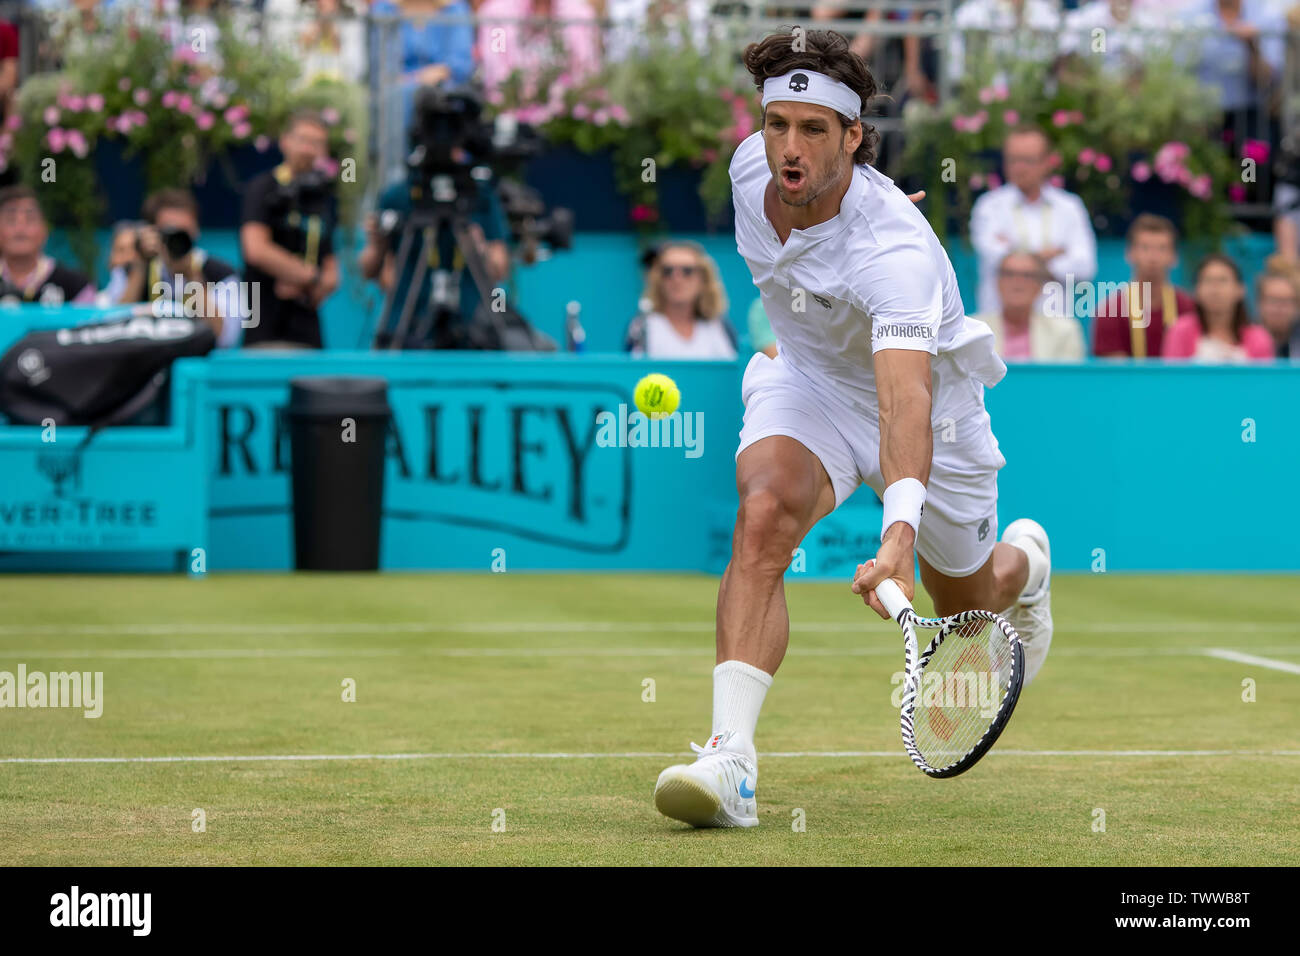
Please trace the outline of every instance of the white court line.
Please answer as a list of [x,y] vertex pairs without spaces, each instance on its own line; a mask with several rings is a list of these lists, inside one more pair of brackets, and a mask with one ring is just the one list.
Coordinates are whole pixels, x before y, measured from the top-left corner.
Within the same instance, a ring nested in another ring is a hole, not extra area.
[[[165,660],[359,658],[374,657],[533,658],[594,658],[691,657],[691,649],[657,647],[635,648],[592,647],[588,648],[387,648],[365,647],[361,648],[310,648],[124,649],[101,648],[53,650],[41,648],[13,649],[0,648],[0,661],[31,659]],[[1085,647],[1066,647],[1053,652],[1053,657],[1115,658],[1189,656],[1223,657],[1236,652],[1208,647],[1089,648]],[[856,648],[790,648],[787,657],[893,657],[899,650],[891,645]],[[1283,654],[1300,654],[1300,644],[1259,647],[1252,645],[1252,650]],[[1289,669],[1297,665],[1285,665],[1280,669]]]
[[[0,758],[0,764],[136,764],[161,763],[276,762],[335,761],[526,759],[533,760],[612,759],[668,759],[693,756],[683,752],[628,752],[592,753],[570,752],[521,752],[505,753],[482,752],[474,753],[316,754],[132,757]],[[1048,757],[1139,757],[1240,756],[1289,757],[1300,756],[1300,750],[994,750],[986,756]],[[907,758],[907,754],[902,749],[885,751],[826,751],[760,752],[761,758]]]
[[[191,622],[155,625],[61,625],[49,624],[0,626],[0,636],[15,635],[156,636],[240,634],[259,635],[385,634],[394,633],[424,634],[467,633],[714,633],[714,621],[680,622],[652,622],[582,621],[576,622],[482,621],[440,624],[432,622],[365,622],[302,624],[196,624]],[[1300,633],[1300,620],[1222,623],[1173,619],[1127,624],[1087,621],[1058,628],[1058,634],[1080,633],[1096,634],[1155,633],[1178,636],[1190,633]],[[875,616],[864,615],[860,622],[823,622],[791,621],[791,631],[798,633],[869,633],[872,626],[884,626]]]
[[1296,674],[1300,674],[1300,664],[1272,659],[1220,648],[1212,648],[1203,652],[1208,656],[1220,659]]

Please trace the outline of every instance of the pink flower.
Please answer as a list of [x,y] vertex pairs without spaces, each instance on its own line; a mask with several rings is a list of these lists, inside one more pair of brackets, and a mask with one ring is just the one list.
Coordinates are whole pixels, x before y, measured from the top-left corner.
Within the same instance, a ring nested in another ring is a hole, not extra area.
[[1052,186],[1059,189],[1064,187],[1065,183],[1064,177],[1058,174],[1050,177],[1049,182]]
[[5,118],[4,127],[9,130],[18,130],[22,124],[22,119],[20,114],[15,112]]
[[1134,163],[1131,169],[1131,174],[1133,179],[1138,182],[1146,182],[1152,174],[1151,166],[1146,161],[1139,161]]
[[1085,148],[1079,152],[1078,159],[1079,163],[1086,166],[1091,165],[1097,156],[1096,152],[1090,148]]
[[580,120],[587,120],[591,115],[591,110],[585,103],[579,103],[574,106],[572,113],[573,117]]
[[193,88],[199,86],[201,79],[197,73],[192,72],[187,75],[187,85]]
[[8,152],[12,146],[13,139],[10,133],[0,134],[0,151]]
[[951,122],[954,131],[961,132],[967,131],[968,123],[966,116],[960,115],[954,115]]
[[196,116],[196,125],[199,130],[207,130],[211,129],[215,122],[215,116],[209,112],[205,111],[200,113]]
[[129,134],[132,128],[132,118],[129,114],[125,113],[110,122],[110,128],[116,129],[120,133],[124,135]]
[[137,88],[132,95],[133,102],[138,106],[142,107],[149,103],[151,95],[149,90],[144,88]]
[[999,82],[994,85],[992,89],[995,101],[1002,102],[1006,101],[1009,96],[1009,91],[1008,87],[1005,83]]
[[53,106],[49,106],[44,110],[43,117],[45,124],[50,127],[56,127],[59,121],[61,116],[60,110]]
[[167,90],[162,94],[161,101],[162,106],[166,108],[173,108],[177,102],[178,98],[178,94],[173,90]]
[[1068,113],[1069,122],[1077,124],[1084,122],[1084,115],[1081,111],[1075,110]]
[[985,180],[983,175],[979,173],[975,173],[970,176],[969,181],[969,185],[972,190],[978,190],[984,187]]
[[1063,128],[1069,125],[1070,121],[1070,114],[1063,110],[1057,110],[1052,117],[1052,124],[1059,128]]
[[57,153],[62,152],[66,144],[66,133],[62,128],[55,126],[47,132],[46,140],[52,152]]
[[1267,163],[1270,155],[1270,146],[1267,141],[1248,139],[1244,141],[1242,148],[1242,154],[1244,158],[1250,159],[1258,163]]
[[129,110],[126,115],[130,118],[131,123],[138,126],[143,126],[147,124],[148,117],[143,111],[137,110]]
[[599,126],[604,126],[608,124],[609,120],[609,113],[608,109],[603,107],[597,110],[596,110],[592,117],[592,121]]
[[987,123],[989,113],[985,110],[980,110],[971,117],[973,127],[972,132],[978,132]]
[[713,148],[704,148],[701,153],[701,159],[706,163],[714,163],[718,157],[718,151]]
[[1060,166],[1062,162],[1062,157],[1059,151],[1054,151],[1049,155],[1048,160],[1049,168],[1056,168]]
[[[357,139],[357,132],[353,129],[349,128],[344,130],[343,135],[344,141],[350,144],[355,144]],[[241,124],[246,127],[249,124]]]
[[72,129],[67,132],[66,140],[66,144],[78,158],[85,158],[89,151],[89,147],[84,135],[79,129]]
[[1002,185],[1002,181],[999,175],[994,172],[990,172],[987,178],[987,182],[990,189],[997,189]]
[[1113,164],[1111,158],[1105,154],[1097,154],[1094,163],[1097,170],[1103,173],[1109,172],[1112,168]]
[[252,126],[246,122],[241,122],[232,127],[232,134],[238,139],[245,139],[251,134]]
[[333,125],[339,122],[340,116],[338,110],[332,107],[327,107],[321,111],[321,118],[328,124]]
[[117,86],[119,90],[125,92],[131,88],[131,82],[129,77],[124,76],[119,79]]
[[1019,123],[1020,117],[1019,112],[1013,109],[1010,109],[1003,112],[1003,122],[1008,126],[1014,126]]
[[265,135],[260,135],[254,140],[254,145],[257,151],[264,152],[270,147],[270,139]]
[[101,93],[92,93],[86,97],[86,106],[89,111],[96,113],[101,113],[104,108],[104,99]]
[[188,114],[192,112],[194,105],[193,98],[188,94],[183,94],[176,100],[176,107],[180,112]]
[[994,99],[994,89],[990,87],[981,89],[978,94],[979,101],[983,104],[990,104]]
[[636,222],[649,222],[657,219],[657,213],[653,206],[642,204],[638,204],[631,209],[631,218]]
[[79,95],[69,96],[67,102],[67,108],[73,112],[81,112],[85,107],[86,103],[85,98]]
[[1209,176],[1203,174],[1192,179],[1188,187],[1190,193],[1197,198],[1202,199],[1206,199],[1210,197],[1212,190],[1212,182]]
[[210,97],[210,102],[213,108],[218,110],[223,109],[227,106],[229,99],[225,93],[218,92]]
[[1246,189],[1241,183],[1234,183],[1228,187],[1228,195],[1231,202],[1236,203],[1244,202],[1246,198]]
[[610,116],[615,121],[621,124],[626,124],[631,117],[625,107],[620,104],[615,104],[609,107]]

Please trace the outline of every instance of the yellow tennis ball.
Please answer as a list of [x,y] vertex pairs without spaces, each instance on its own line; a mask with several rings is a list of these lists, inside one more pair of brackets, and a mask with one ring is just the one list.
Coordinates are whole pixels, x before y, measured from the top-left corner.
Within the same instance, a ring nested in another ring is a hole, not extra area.
[[680,392],[675,382],[668,376],[653,372],[641,379],[635,387],[634,400],[638,410],[649,417],[658,418],[672,414],[678,408],[680,401]]

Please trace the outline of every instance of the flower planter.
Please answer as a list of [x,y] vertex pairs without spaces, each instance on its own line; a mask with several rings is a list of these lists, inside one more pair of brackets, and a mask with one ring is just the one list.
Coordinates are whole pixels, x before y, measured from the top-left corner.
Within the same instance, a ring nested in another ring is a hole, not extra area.
[[[549,207],[564,206],[573,209],[576,229],[584,231],[632,231],[636,229],[628,198],[619,192],[616,182],[612,149],[586,154],[571,146],[553,146],[529,162],[525,172],[525,182],[540,191]],[[663,231],[676,232],[720,231],[732,228],[734,215],[729,201],[714,222],[710,223],[699,190],[703,170],[687,166],[675,166],[658,170],[659,226]]]

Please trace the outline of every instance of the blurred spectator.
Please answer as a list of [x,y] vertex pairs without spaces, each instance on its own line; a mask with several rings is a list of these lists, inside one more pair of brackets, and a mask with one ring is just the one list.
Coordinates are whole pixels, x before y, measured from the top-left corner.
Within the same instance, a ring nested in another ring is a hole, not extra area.
[[1259,275],[1256,284],[1256,300],[1261,325],[1272,337],[1275,357],[1300,360],[1300,292],[1295,271],[1286,273],[1267,271]]
[[47,223],[33,190],[29,186],[15,185],[0,190],[0,303],[39,303],[43,305],[92,304],[95,296],[95,286],[85,274],[55,261],[44,252],[49,233]]
[[748,326],[752,346],[755,351],[760,351],[772,358],[777,357],[778,347],[776,338],[762,304],[761,296],[753,301],[748,316]]
[[[868,28],[851,36],[850,49],[864,59],[879,79],[879,72],[871,57],[878,52],[878,40],[901,45],[903,80],[890,91],[892,96],[900,102],[908,96],[914,96],[932,102],[933,88],[932,79],[923,64],[934,64],[934,42],[932,38],[915,35],[906,35],[895,39],[877,36],[877,25],[886,19],[905,22],[920,17],[918,12],[908,8],[906,2],[899,2],[894,10],[876,6],[866,10],[861,19]],[[811,14],[813,20],[829,20],[848,19],[850,11],[838,5],[813,6]]]
[[96,294],[95,304],[102,309],[122,302],[126,287],[128,268],[137,258],[136,235],[144,223],[133,220],[123,220],[116,223],[113,228],[108,261],[109,279],[107,285]]
[[[1155,45],[1165,43],[1164,38],[1153,33],[1165,26],[1164,10],[1138,0],[1092,0],[1066,13],[1064,28],[1061,35],[1060,50],[1062,54],[1078,54],[1085,57],[1099,55],[1111,66],[1127,67],[1140,65],[1142,53]],[[1096,51],[1094,46],[1097,36],[1105,37],[1104,51]]]
[[[464,262],[464,251],[458,248],[450,229],[444,227],[436,237],[425,237],[429,267],[410,307],[410,320],[399,347],[430,347],[436,344],[453,344],[461,331],[473,321],[481,300],[478,288]],[[411,185],[405,176],[390,183],[379,196],[376,212],[369,215],[365,223],[366,243],[358,259],[363,278],[376,281],[385,296],[385,307],[392,302],[391,314],[381,313],[379,321],[388,324],[379,330],[377,341],[383,347],[391,342],[411,295],[417,262],[414,252],[408,252],[405,263],[397,261],[405,228],[412,210]],[[495,183],[479,183],[469,217],[471,239],[484,263],[487,281],[495,287],[507,280],[510,269],[510,253],[505,241],[509,229]],[[455,298],[459,329],[449,328],[445,322],[433,328],[433,289],[452,284],[443,278],[459,271],[459,283]],[[454,155],[456,162],[468,162],[467,154]],[[418,230],[413,235],[412,243],[421,236]]]
[[725,317],[727,303],[716,265],[703,249],[693,242],[669,241],[662,246],[651,273],[646,293],[654,310],[647,315],[639,316],[629,325],[624,348],[633,355],[654,358],[710,359],[735,359],[737,355],[737,336]]
[[[1284,139],[1280,158],[1281,172],[1274,189],[1273,210],[1273,231],[1277,254],[1290,263],[1300,264],[1300,138],[1293,135]],[[1296,33],[1300,37],[1300,27]]]
[[285,162],[249,182],[245,194],[240,239],[246,281],[256,284],[259,312],[244,331],[244,345],[287,344],[318,348],[323,347],[318,308],[339,285],[339,271],[333,248],[333,212],[331,183],[316,170],[327,157],[328,127],[318,115],[305,111],[292,115],[278,142]]
[[386,24],[381,27],[382,45],[377,53],[385,68],[397,71],[397,81],[405,96],[405,115],[409,118],[411,98],[414,89],[419,86],[436,85],[449,81],[454,85],[465,84],[473,72],[474,28],[470,21],[473,12],[466,0],[400,0],[400,4],[388,0],[375,0],[370,11],[376,16],[401,16],[401,24]]
[[164,189],[148,196],[142,211],[146,224],[136,231],[132,245],[132,259],[127,268],[126,281],[118,303],[156,302],[156,314],[196,314],[213,327],[219,348],[238,345],[243,314],[238,274],[233,266],[210,255],[196,244],[199,237],[198,205],[192,194],[181,189]]
[[651,40],[676,47],[684,38],[699,48],[707,49],[714,38],[714,24],[710,17],[710,0],[609,0],[605,3],[603,19],[610,23],[604,37],[605,58],[611,62],[621,62],[647,53]]
[[587,0],[484,0],[478,10],[479,25],[476,52],[486,90],[493,91],[514,71],[520,70],[527,84],[534,85],[539,75],[561,64],[574,82],[599,68],[599,29],[592,6]]
[[1192,30],[1203,31],[1197,73],[1201,83],[1221,91],[1219,105],[1226,115],[1241,112],[1254,114],[1261,99],[1260,92],[1269,90],[1283,63],[1285,20],[1263,0],[1194,0],[1181,12],[1180,25]]
[[1019,126],[1007,134],[1003,150],[1003,162],[1007,183],[982,195],[972,208],[971,237],[979,262],[978,312],[991,315],[1000,312],[995,273],[1004,256],[1013,249],[1037,252],[1046,263],[1052,277],[1064,283],[1070,275],[1076,282],[1093,280],[1097,272],[1096,241],[1090,218],[1079,196],[1047,184],[1053,165],[1050,141],[1044,132],[1033,126]]
[[1165,338],[1163,349],[1165,358],[1188,359],[1208,363],[1242,362],[1251,359],[1270,359],[1274,357],[1274,343],[1269,333],[1259,326],[1250,324],[1246,303],[1246,291],[1239,268],[1230,257],[1214,252],[1201,261],[1196,270],[1195,307],[1193,313],[1180,317]]
[[358,81],[364,77],[366,71],[363,28],[361,22],[341,7],[340,0],[309,0],[303,6],[313,15],[298,36],[298,47],[304,86],[320,77],[348,81]]
[[1034,253],[1014,250],[1003,257],[997,272],[1000,312],[980,314],[978,318],[993,328],[998,354],[1007,360],[1056,361],[1076,361],[1084,358],[1084,343],[1080,323],[1072,317],[1045,315],[1035,304],[1049,275],[1043,259]]
[[[1142,214],[1135,218],[1127,233],[1125,259],[1131,270],[1131,282],[1099,304],[1093,327],[1093,351],[1099,357],[1159,358],[1162,354],[1165,331],[1181,316],[1195,310],[1194,297],[1172,284],[1171,273],[1178,263],[1177,246],[1178,233],[1173,223],[1160,215]],[[1137,283],[1137,296],[1132,294]]]
[[73,0],[70,6],[62,9],[51,8],[47,12],[49,49],[42,50],[42,59],[56,59],[63,62],[81,55],[93,47],[106,45],[110,39],[107,33],[107,24],[103,16],[99,0]]
[[1047,60],[1055,54],[1060,20],[1056,5],[1049,0],[965,0],[955,11],[952,36],[949,49],[949,75],[958,78],[964,74],[966,57],[981,49],[1007,63],[1030,59]]

